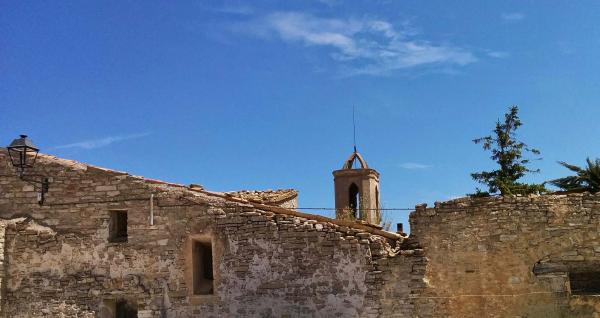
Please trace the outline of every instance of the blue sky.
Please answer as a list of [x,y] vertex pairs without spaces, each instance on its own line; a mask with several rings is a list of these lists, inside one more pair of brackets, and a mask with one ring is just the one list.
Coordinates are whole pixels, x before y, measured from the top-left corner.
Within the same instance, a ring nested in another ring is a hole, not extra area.
[[[322,1],[248,2],[152,1],[53,2],[5,1],[0,4],[0,137],[6,145],[20,133],[28,133],[43,152],[145,176],[184,184],[199,183],[212,190],[296,188],[300,191],[300,206],[333,207],[332,170],[339,169],[352,150],[352,105],[356,107],[358,148],[370,165],[381,173],[381,197],[384,207],[414,207],[416,203],[450,199],[475,190],[469,173],[494,167],[487,154],[470,140],[487,134],[510,105],[519,104],[524,125],[519,134],[522,140],[542,151],[543,160],[534,164],[543,171],[527,180],[539,182],[567,174],[555,161],[562,160],[582,165],[586,156],[599,157],[600,113],[600,29],[597,24],[600,8],[597,1],[350,1]],[[389,212],[391,222],[406,222],[407,212]]]

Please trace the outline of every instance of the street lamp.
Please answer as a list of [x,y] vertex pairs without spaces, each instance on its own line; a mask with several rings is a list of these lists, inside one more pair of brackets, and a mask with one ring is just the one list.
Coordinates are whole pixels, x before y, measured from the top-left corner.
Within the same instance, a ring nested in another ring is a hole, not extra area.
[[35,163],[39,150],[27,136],[28,135],[20,135],[20,138],[14,139],[8,147],[7,147],[11,161],[13,166],[18,169],[21,177],[22,177],[26,168],[32,168]]
[[[18,170],[20,179],[33,184],[41,186],[41,190],[38,196],[38,202],[41,206],[44,201],[44,195],[48,192],[49,184],[48,178],[36,175],[25,175],[25,170],[29,168],[30,170],[34,166],[39,150],[26,135],[20,135],[20,138],[14,139],[7,148],[12,165]],[[27,178],[25,177],[41,177],[41,180]]]

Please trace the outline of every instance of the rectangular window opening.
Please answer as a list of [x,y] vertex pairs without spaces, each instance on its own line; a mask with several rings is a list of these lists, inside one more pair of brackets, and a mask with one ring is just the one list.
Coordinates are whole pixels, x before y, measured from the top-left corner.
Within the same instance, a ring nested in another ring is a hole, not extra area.
[[194,241],[193,246],[193,293],[197,295],[209,295],[214,293],[213,257],[212,250],[212,246],[211,242]]
[[115,243],[123,242],[127,242],[128,238],[127,226],[128,220],[127,211],[110,211],[109,232],[109,242],[117,242]]
[[569,275],[570,288],[573,295],[600,295],[600,271],[595,271],[593,272],[570,272]]
[[127,300],[120,300],[116,302],[115,314],[116,318],[137,318],[138,316],[137,306],[136,305],[126,301]]

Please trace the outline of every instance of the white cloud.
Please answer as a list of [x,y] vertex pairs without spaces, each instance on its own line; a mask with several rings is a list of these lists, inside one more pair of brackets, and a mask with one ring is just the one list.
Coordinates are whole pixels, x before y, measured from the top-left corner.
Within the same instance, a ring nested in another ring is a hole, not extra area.
[[430,165],[425,164],[410,162],[405,162],[407,163],[403,163],[399,164],[399,167],[405,169],[413,170],[420,169],[427,169],[433,167]]
[[511,55],[507,52],[503,51],[489,51],[488,50],[487,55],[494,58],[506,58],[510,56]]
[[70,148],[93,149],[104,147],[108,146],[114,143],[123,141],[145,137],[151,134],[149,133],[140,133],[136,134],[117,136],[112,136],[99,139],[88,140],[67,144],[54,147],[54,149],[66,149]]
[[513,12],[511,13],[503,13],[501,16],[502,19],[506,21],[519,21],[524,19],[525,17],[526,16],[522,13],[518,12]]
[[342,64],[346,75],[356,75],[361,74],[380,75],[396,70],[427,65],[456,65],[463,66],[477,61],[476,57],[468,50],[449,44],[435,44],[426,40],[418,40],[414,38],[415,34],[413,30],[400,31],[390,23],[383,20],[367,20],[323,18],[300,12],[278,12],[269,15],[239,29],[250,30],[254,35],[263,36],[275,35],[281,39],[288,42],[302,43],[307,46],[318,46],[329,48],[331,58]]

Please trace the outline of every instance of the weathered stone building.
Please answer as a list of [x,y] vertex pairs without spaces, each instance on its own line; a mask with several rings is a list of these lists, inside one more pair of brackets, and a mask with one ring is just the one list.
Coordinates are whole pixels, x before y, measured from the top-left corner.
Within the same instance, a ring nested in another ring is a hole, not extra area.
[[297,212],[297,193],[292,190],[227,192],[210,192],[197,185],[185,186],[148,179],[41,154],[28,173],[48,177],[50,184],[42,205],[38,204],[39,188],[20,178],[8,157],[6,149],[0,148],[0,316],[7,317],[592,317],[599,314],[597,298],[600,259],[600,195],[577,194],[454,200],[428,208],[420,204],[411,215],[411,237],[388,232],[371,223],[379,218],[379,175],[365,164],[359,168],[373,171],[336,171],[336,208],[347,210],[339,220]]
[[[40,154],[31,173],[49,177],[50,185],[42,206],[38,204],[38,188],[20,179],[4,148],[0,150],[0,216],[2,268],[0,272],[1,312],[4,317],[55,317],[60,315],[84,317],[113,317],[136,313],[138,317],[320,317],[380,316],[395,306],[383,300],[392,295],[404,298],[394,310],[409,315],[417,308],[408,298],[413,291],[422,288],[423,257],[418,250],[401,250],[403,237],[366,224],[301,213],[281,206],[295,206],[296,191],[218,193],[207,191],[196,185],[184,186],[152,180]],[[382,288],[386,272],[393,272],[403,283]]]

